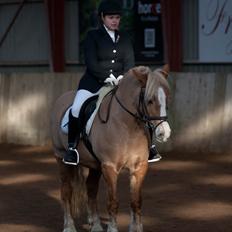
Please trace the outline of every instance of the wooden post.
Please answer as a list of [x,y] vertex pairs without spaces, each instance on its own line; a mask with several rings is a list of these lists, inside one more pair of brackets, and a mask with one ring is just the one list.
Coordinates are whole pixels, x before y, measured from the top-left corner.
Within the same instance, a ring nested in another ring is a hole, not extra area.
[[64,0],[44,0],[46,6],[48,18],[48,25],[50,37],[50,44],[51,58],[50,65],[53,72],[64,72],[65,70],[65,59],[64,38]]

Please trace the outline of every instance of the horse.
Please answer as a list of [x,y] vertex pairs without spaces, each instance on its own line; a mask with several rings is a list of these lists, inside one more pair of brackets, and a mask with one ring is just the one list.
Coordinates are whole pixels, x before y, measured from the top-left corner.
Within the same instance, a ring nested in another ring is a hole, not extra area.
[[129,228],[129,232],[143,232],[143,227],[141,217],[142,195],[141,196],[142,185],[148,169],[148,162],[149,150],[151,143],[154,138],[161,142],[165,142],[170,136],[171,130],[167,120],[166,106],[170,95],[170,90],[167,78],[169,70],[168,65],[164,65],[163,67],[152,71],[149,67],[143,66],[134,67],[124,74],[124,78],[119,83],[111,92],[104,97],[93,122],[92,127],[88,136],[88,140],[91,145],[91,149],[88,149],[82,138],[77,148],[80,155],[80,161],[77,166],[67,165],[62,162],[62,158],[67,149],[67,135],[62,132],[60,127],[62,118],[72,103],[75,93],[72,91],[64,93],[55,103],[53,112],[51,118],[51,128],[53,149],[57,162],[60,175],[61,185],[61,195],[64,211],[64,225],[63,232],[76,232],[74,219],[81,211],[81,209],[87,208],[88,216],[88,221],[91,232],[97,232],[104,231],[100,219],[97,207],[97,197],[99,181],[102,175],[107,186],[108,200],[107,206],[109,217],[109,221],[107,227],[107,232],[118,232],[117,219],[117,215],[119,203],[117,196],[117,181],[119,174],[122,170],[128,170],[130,185],[130,196],[131,218]]

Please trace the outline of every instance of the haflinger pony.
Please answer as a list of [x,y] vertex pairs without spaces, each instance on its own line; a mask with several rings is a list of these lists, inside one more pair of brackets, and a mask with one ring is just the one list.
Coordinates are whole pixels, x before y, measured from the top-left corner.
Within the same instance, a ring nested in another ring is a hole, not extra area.
[[171,131],[167,119],[166,105],[169,97],[169,86],[166,78],[168,75],[168,64],[162,68],[151,71],[149,67],[142,66],[134,67],[127,72],[117,86],[110,93],[105,96],[95,117],[88,138],[92,148],[88,150],[83,138],[78,145],[78,149],[80,156],[80,162],[77,167],[63,164],[62,158],[67,149],[67,135],[62,132],[60,127],[62,118],[65,112],[72,103],[74,96],[74,92],[70,92],[66,93],[59,98],[55,105],[51,123],[52,127],[52,135],[53,147],[59,168],[61,183],[61,197],[64,208],[64,228],[63,232],[76,232],[74,217],[82,209],[87,208],[88,216],[88,221],[92,232],[103,231],[97,208],[97,194],[100,177],[103,176],[106,183],[108,195],[108,203],[107,207],[109,215],[109,220],[107,228],[107,232],[117,232],[118,230],[116,219],[119,205],[116,193],[117,191],[117,181],[120,171],[124,169],[129,170],[130,184],[130,194],[131,218],[129,228],[129,232],[142,232],[143,228],[141,218],[141,192],[142,184],[148,168],[148,163],[149,149],[152,139],[156,138],[159,142],[164,142],[169,138]]

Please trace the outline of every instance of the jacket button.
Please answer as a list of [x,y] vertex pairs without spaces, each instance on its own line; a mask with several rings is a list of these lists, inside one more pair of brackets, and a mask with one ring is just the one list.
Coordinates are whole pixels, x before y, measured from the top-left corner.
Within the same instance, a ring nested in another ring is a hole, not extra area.
[[115,63],[115,60],[110,61],[113,63]]
[[118,52],[114,49],[113,52],[114,53]]
[[112,71],[114,70],[110,69],[110,73],[114,72]]

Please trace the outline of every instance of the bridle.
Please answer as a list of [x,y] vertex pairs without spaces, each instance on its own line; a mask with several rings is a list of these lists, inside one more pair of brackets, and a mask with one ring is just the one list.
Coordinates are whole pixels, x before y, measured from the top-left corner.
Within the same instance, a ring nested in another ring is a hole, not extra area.
[[[139,98],[139,102],[138,106],[137,111],[136,113],[133,113],[126,108],[119,99],[115,92],[115,98],[119,104],[124,110],[135,118],[145,124],[144,125],[145,130],[148,130],[150,137],[150,141],[152,141],[154,140],[153,136],[155,131],[157,127],[165,121],[167,121],[168,117],[166,116],[150,116],[148,112],[147,107],[144,100],[144,88],[141,88]],[[155,124],[151,121],[159,121],[159,123]]]
[[144,102],[144,88],[141,88],[139,99],[139,103],[138,105],[137,112],[135,113],[133,113],[127,109],[119,99],[117,95],[116,94],[116,90],[114,96],[117,101],[119,104],[124,110],[135,118],[144,123],[151,123],[151,121],[157,120],[161,121],[165,121],[167,120],[167,116],[150,116],[148,112],[147,108]]
[[[147,129],[148,129],[151,141],[153,141],[153,136],[154,132],[158,126],[168,119],[168,117],[166,116],[150,116],[148,112],[147,107],[144,100],[144,89],[146,88],[141,88],[139,98],[139,102],[138,107],[136,113],[131,112],[127,107],[123,105],[123,104],[118,97],[116,93],[118,88],[118,86],[115,86],[107,95],[111,94],[111,98],[110,100],[108,109],[106,119],[102,119],[101,115],[100,114],[100,108],[98,112],[99,119],[100,119],[102,123],[106,123],[108,121],[110,113],[111,105],[113,97],[115,97],[115,98],[118,103],[122,108],[125,111],[137,120],[143,123],[146,130]],[[155,124],[151,121],[160,121],[160,122],[154,125]]]

